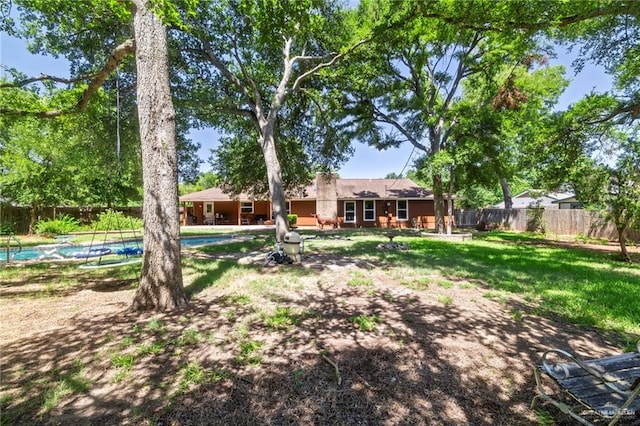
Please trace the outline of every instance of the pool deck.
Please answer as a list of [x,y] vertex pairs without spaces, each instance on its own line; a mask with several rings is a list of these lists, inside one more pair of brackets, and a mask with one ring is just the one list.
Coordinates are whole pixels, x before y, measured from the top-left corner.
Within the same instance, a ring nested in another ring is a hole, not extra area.
[[[219,233],[220,232],[228,232],[233,233],[243,231],[262,231],[275,230],[275,225],[189,225],[180,227],[181,233],[188,231],[207,232],[207,231]],[[295,229],[302,230],[313,230],[317,229],[316,226],[299,226]]]
[[275,229],[275,225],[189,225],[185,226],[181,226],[180,229],[181,233],[187,231],[191,231],[204,232],[209,231],[218,233],[219,232],[228,232],[251,231],[258,231],[271,230]]

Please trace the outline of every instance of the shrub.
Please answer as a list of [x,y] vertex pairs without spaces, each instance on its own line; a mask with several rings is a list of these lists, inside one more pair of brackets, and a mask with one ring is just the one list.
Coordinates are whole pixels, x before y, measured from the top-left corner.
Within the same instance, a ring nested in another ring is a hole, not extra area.
[[66,214],[62,214],[53,219],[48,218],[38,221],[35,226],[35,230],[37,234],[46,235],[65,235],[71,232],[78,230],[80,226],[77,220],[73,217]]
[[0,234],[16,234],[17,224],[18,223],[6,221],[0,223]]
[[527,221],[527,231],[537,233],[546,234],[546,226],[545,222],[543,218],[544,209],[537,207],[527,209],[526,213]]
[[124,215],[124,213],[122,212],[109,209],[98,215],[96,220],[92,223],[92,229],[98,231],[121,230],[141,229],[143,227],[143,223],[142,219]]
[[289,225],[289,226],[293,226],[297,223],[297,219],[298,215],[296,214],[288,214],[287,217]]

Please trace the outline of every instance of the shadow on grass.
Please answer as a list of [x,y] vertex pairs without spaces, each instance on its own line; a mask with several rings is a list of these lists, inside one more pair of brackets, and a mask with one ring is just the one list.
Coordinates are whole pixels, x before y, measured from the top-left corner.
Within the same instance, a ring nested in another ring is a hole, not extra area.
[[[578,323],[591,326],[595,325],[605,329],[611,327],[610,319],[615,318],[618,324],[613,330],[639,335],[640,312],[637,308],[640,304],[640,265],[617,262],[607,254],[580,250],[536,245],[527,243],[503,244],[480,241],[456,243],[411,237],[403,237],[393,240],[409,244],[411,250],[379,250],[376,245],[385,241],[355,241],[344,247],[335,246],[331,249],[334,254],[347,257],[364,256],[382,267],[405,267],[420,271],[437,271],[444,277],[477,281],[487,287],[542,299],[542,308]],[[620,324],[624,325],[625,330],[620,328]]]
[[0,288],[0,299],[10,299],[16,297],[62,297],[71,295],[84,290],[91,290],[99,292],[108,292],[129,289],[139,281],[140,269],[140,264],[122,266],[115,268],[96,270],[85,270],[79,269],[78,264],[66,264],[44,263],[42,264],[32,264],[19,267],[21,272],[18,276],[5,278]]
[[[202,424],[425,424],[530,425],[536,417],[527,410],[534,392],[531,366],[539,361],[539,352],[550,347],[590,349],[585,355],[600,356],[614,351],[597,333],[538,317],[519,322],[489,302],[477,308],[490,310],[490,315],[478,315],[476,311],[427,301],[402,287],[392,294],[373,288],[354,288],[334,283],[310,293],[295,293],[297,298],[280,298],[277,303],[299,309],[305,313],[297,325],[275,331],[252,315],[260,308],[223,293],[208,301],[196,297],[234,268],[256,268],[236,265],[232,260],[199,260],[189,264],[199,275],[187,289],[192,298],[189,310],[158,314],[111,313],[73,319],[64,327],[34,334],[5,344],[0,359],[3,369],[2,424],[119,424],[123,423]],[[568,281],[573,274],[586,277],[598,270],[582,257],[554,251],[546,254],[525,246],[506,250],[500,247],[407,239],[412,248],[408,251],[378,251],[378,241],[355,241],[347,247],[331,247],[330,251],[357,266],[351,256],[364,256],[381,265],[440,271],[444,275],[486,282],[492,287],[500,289],[503,281],[516,281],[503,287],[523,290],[538,285],[528,274],[535,269],[549,285],[555,280]],[[258,364],[252,367],[240,362],[242,342],[264,342]],[[361,314],[380,318],[377,331],[367,332],[357,330],[351,319]],[[606,273],[622,281],[622,293],[636,269],[610,270]],[[288,273],[315,274],[317,270],[269,269],[272,275],[286,279]],[[76,391],[67,382],[82,371],[86,386]],[[115,360],[130,354],[132,362],[129,372],[115,366]],[[200,379],[186,368],[195,364],[204,372]],[[44,409],[57,390],[60,394],[60,402]],[[157,353],[144,349],[155,345],[159,348]],[[546,265],[554,260],[562,265]]]
[[[535,324],[514,321],[507,315],[498,314],[481,318],[466,310],[418,300],[413,294],[370,294],[365,297],[360,289],[332,286],[303,299],[280,300],[280,303],[306,311],[300,321],[287,329],[273,330],[263,322],[247,318],[254,309],[224,294],[210,302],[194,299],[190,310],[161,314],[112,313],[81,321],[71,321],[68,326],[6,344],[0,357],[4,368],[2,408],[4,424],[118,424],[122,423],[185,424],[320,424],[324,425],[387,424],[495,424],[532,425],[532,416],[527,407],[533,395],[531,367],[544,347],[563,345],[572,338],[577,345],[603,341],[596,335],[576,334],[544,320]],[[42,408],[63,379],[84,370],[86,386],[74,393],[63,394],[54,409]],[[265,342],[257,366],[249,366],[239,361],[241,341]],[[376,332],[359,331],[350,319],[363,313],[381,318]],[[114,358],[119,354],[132,354],[131,370],[119,380]],[[155,343],[162,349],[154,355],[141,349]],[[188,330],[199,337],[186,344],[183,338]],[[186,367],[196,365],[204,376],[189,373]],[[223,313],[232,308],[237,314],[233,320]],[[236,326],[241,322],[247,327],[241,334]]]
[[237,267],[237,262],[230,260],[213,260],[209,261],[205,260],[190,260],[188,264],[198,276],[198,277],[185,287],[185,293],[189,299],[206,289],[216,285],[220,278],[230,270]]

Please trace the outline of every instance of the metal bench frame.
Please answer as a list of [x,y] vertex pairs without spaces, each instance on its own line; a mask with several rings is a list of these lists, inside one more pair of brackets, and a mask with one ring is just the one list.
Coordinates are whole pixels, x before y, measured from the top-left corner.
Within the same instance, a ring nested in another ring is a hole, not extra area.
[[[532,401],[531,410],[535,409],[540,399],[547,401],[582,424],[589,426],[594,426],[579,414],[578,409],[587,410],[611,421],[607,425],[612,426],[620,420],[623,415],[635,414],[640,416],[640,401],[638,397],[640,393],[640,340],[637,345],[637,351],[616,356],[585,361],[563,350],[553,349],[545,351],[542,356],[542,364],[533,368],[536,382],[536,394]],[[568,394],[580,404],[576,407],[572,407],[554,398],[548,394],[542,382],[542,373],[552,379],[562,390]],[[593,406],[595,397],[589,398],[580,395],[592,395],[607,399],[606,405]],[[549,358],[555,356],[564,358],[566,362],[551,363]],[[572,387],[580,381],[580,389]]]

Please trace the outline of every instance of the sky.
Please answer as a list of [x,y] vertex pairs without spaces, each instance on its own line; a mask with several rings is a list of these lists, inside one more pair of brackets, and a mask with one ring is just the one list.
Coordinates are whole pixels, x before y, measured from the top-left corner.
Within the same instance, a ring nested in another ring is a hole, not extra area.
[[[380,151],[354,141],[355,153],[340,169],[337,173],[343,178],[382,178],[391,173],[406,173],[418,156],[419,152],[414,152],[411,145],[407,142],[398,148],[394,148],[384,151]],[[69,77],[67,62],[63,60],[44,56],[30,54],[27,50],[24,42],[0,32],[0,63],[3,67],[0,71],[0,76],[5,74],[4,67],[15,68],[29,76],[36,76],[43,73],[60,77]],[[594,90],[601,92],[611,89],[611,79],[602,68],[588,64],[579,74],[575,75],[571,66],[571,62],[575,57],[575,53],[569,54],[561,47],[558,52],[558,57],[549,61],[551,65],[563,64],[567,67],[566,78],[572,81],[561,97],[556,109],[563,109],[580,99],[583,95]],[[202,172],[210,170],[208,159],[210,155],[210,150],[217,145],[218,136],[214,129],[194,130],[190,133],[190,138],[201,145],[198,155],[204,161],[200,168]]]

